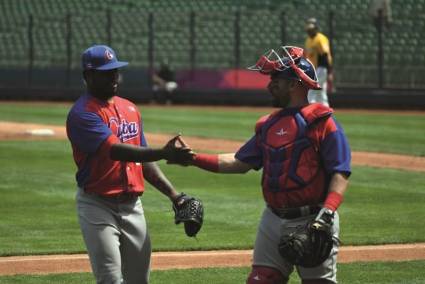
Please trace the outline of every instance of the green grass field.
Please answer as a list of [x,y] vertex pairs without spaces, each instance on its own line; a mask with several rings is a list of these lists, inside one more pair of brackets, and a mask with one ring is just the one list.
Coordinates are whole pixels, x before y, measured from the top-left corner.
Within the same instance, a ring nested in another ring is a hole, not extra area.
[[[77,223],[74,198],[75,192],[75,166],[72,160],[70,146],[67,141],[0,141],[0,192],[2,199],[0,226],[0,255],[21,255],[86,252]],[[245,175],[217,175],[204,172],[198,169],[170,166],[160,163],[163,170],[178,190],[200,197],[205,203],[205,224],[197,239],[190,239],[185,236],[182,226],[174,226],[172,209],[168,200],[150,186],[142,198],[153,243],[153,251],[178,250],[244,249],[252,248],[258,221],[264,206],[260,188],[260,173],[252,172]],[[425,215],[425,178],[423,173],[364,167],[354,167],[345,201],[340,210],[342,231],[341,236],[344,245],[425,242],[425,231],[422,220]],[[386,152],[425,156],[424,115],[406,115],[337,113],[337,117],[344,127],[354,150]],[[147,132],[175,133],[179,131],[186,135],[233,139],[242,141],[251,136],[255,120],[264,113],[250,111],[242,112],[205,108],[200,110],[166,109],[166,113],[160,107],[149,107],[142,112]],[[340,283],[425,283],[424,261],[394,263],[340,264]],[[195,283],[189,279],[206,279],[204,283],[243,283],[249,268],[236,269],[217,269],[153,272],[152,283],[188,283]],[[29,106],[6,104],[0,106],[0,120],[63,125],[69,106],[39,105]],[[85,283],[93,281],[91,274],[0,277],[0,283]],[[295,277],[291,283],[296,283]]]
[[[425,261],[411,261],[407,262],[387,262],[365,263],[338,264],[338,282],[343,284],[420,284],[425,282],[425,273],[423,269],[425,265]],[[163,271],[153,271],[151,274],[151,284],[196,284],[200,283],[207,284],[227,284],[244,283],[249,272],[249,268],[211,268],[209,269],[175,270]],[[75,274],[41,275],[0,276],[0,283],[31,284],[51,284],[55,283],[68,284],[93,283],[93,276],[89,273],[73,273]],[[294,284],[299,283],[299,277],[293,273],[289,284]],[[201,283],[199,279],[203,279]]]
[[[0,219],[0,255],[32,254],[37,253],[69,253],[80,252],[84,250],[75,215],[74,200],[75,188],[74,173],[75,167],[71,158],[71,151],[67,141],[27,141],[23,142],[4,141],[0,143],[0,162],[4,168],[0,173],[0,190],[3,202],[0,208],[0,215],[9,217]],[[186,238],[182,228],[174,225],[169,201],[155,190],[149,187],[142,199],[146,212],[155,250],[173,250],[250,248],[253,242],[258,219],[264,206],[259,185],[260,173],[252,171],[245,175],[224,175],[212,174],[190,167],[170,166],[160,162],[162,169],[178,189],[200,197],[204,201],[206,208],[205,224],[198,240]],[[425,241],[425,228],[423,224],[425,193],[424,189],[425,179],[423,173],[361,167],[354,167],[350,187],[340,211],[342,218],[342,241],[346,244],[404,243]]]
[[[180,132],[184,135],[217,138],[222,138],[243,141],[249,139],[253,134],[255,122],[261,116],[267,113],[263,110],[251,111],[232,109],[222,110],[213,107],[196,109],[149,107],[140,106],[144,123],[145,131],[156,133],[168,133],[172,134]],[[340,113],[336,110],[336,117],[343,126],[349,139],[352,149],[358,151],[369,151],[395,153],[420,156],[425,156],[425,131],[419,131],[425,129],[425,115],[388,113],[367,114],[363,113]],[[33,105],[11,104],[2,104],[0,108],[0,120],[39,123],[61,125],[65,125],[66,115],[70,106],[64,105],[45,105],[41,104]]]

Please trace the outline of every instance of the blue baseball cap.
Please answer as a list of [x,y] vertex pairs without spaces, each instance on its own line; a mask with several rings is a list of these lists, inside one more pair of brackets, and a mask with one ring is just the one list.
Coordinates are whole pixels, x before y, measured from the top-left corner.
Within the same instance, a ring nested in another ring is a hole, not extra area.
[[85,50],[82,55],[82,68],[85,70],[109,70],[119,68],[128,65],[128,62],[118,61],[116,54],[113,49],[105,45],[94,45]]

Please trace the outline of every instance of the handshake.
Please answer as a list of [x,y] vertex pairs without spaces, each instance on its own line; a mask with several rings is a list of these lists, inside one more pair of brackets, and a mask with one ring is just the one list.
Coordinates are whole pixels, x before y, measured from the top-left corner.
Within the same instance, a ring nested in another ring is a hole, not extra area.
[[195,158],[196,154],[189,146],[185,143],[180,134],[179,134],[167,142],[163,148],[164,154],[164,159],[167,160],[167,164],[176,164],[180,165],[185,166],[191,165]]

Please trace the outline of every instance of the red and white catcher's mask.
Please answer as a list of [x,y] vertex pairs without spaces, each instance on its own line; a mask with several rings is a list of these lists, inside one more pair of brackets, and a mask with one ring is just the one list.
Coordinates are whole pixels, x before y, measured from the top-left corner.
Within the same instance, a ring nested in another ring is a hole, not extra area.
[[300,81],[309,88],[319,90],[321,89],[317,79],[317,75],[313,64],[308,59],[304,57],[304,51],[302,48],[293,46],[282,46],[277,50],[271,49],[259,58],[255,65],[248,67],[249,70],[256,71],[266,75]]

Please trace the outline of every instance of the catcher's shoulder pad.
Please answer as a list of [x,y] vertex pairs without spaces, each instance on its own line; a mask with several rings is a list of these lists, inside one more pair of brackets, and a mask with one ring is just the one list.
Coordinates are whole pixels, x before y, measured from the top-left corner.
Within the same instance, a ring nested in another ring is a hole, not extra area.
[[301,113],[304,118],[308,124],[312,124],[314,122],[318,119],[324,118],[329,116],[333,113],[333,109],[322,104],[318,103],[313,103],[315,104],[310,104],[306,106],[301,109]]
[[280,112],[280,110],[276,110],[270,114],[265,115],[259,118],[256,123],[255,127],[255,131],[258,132],[260,131],[262,127],[266,122],[267,121],[276,115]]
[[260,117],[257,121],[255,127],[255,131],[258,132],[270,116],[271,115],[267,115]]

